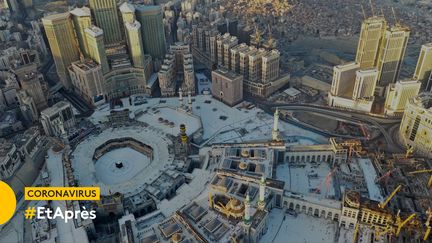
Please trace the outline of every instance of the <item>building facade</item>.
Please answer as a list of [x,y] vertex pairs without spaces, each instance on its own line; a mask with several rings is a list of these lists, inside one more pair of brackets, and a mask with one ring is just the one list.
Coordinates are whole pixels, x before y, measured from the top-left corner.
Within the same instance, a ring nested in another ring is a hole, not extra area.
[[95,20],[97,26],[102,29],[105,34],[103,37],[106,45],[114,44],[123,41],[122,35],[123,36],[121,29],[120,22],[120,18],[117,9],[117,0],[89,0],[89,4]]
[[144,46],[145,53],[150,54],[154,60],[158,59],[158,60],[162,61],[166,52],[166,45],[164,28],[163,21],[162,11],[160,6],[152,6],[140,5],[136,7],[136,16],[141,25],[142,38]]
[[380,46],[380,43],[382,39],[387,26],[386,20],[382,17],[371,17],[363,21],[361,28],[359,43],[358,44],[356,57],[355,61],[359,64],[361,68],[372,68],[377,65]]
[[237,104],[243,100],[243,76],[227,69],[222,68],[212,71],[212,86],[211,90],[212,92],[212,96],[221,101],[231,106],[233,106]]
[[385,105],[385,114],[394,116],[395,115],[403,115],[407,102],[418,95],[421,87],[421,82],[414,80],[415,81],[409,80],[399,81],[394,84],[392,84],[387,87]]
[[422,45],[420,53],[413,78],[415,80],[422,82],[422,90],[425,90],[431,92],[432,90],[432,79],[431,81],[432,75],[432,43],[430,43]]
[[79,52],[78,43],[76,43],[76,40],[72,22],[71,17],[69,13],[62,13],[60,14],[54,14],[43,18],[42,21],[51,50],[55,64],[57,72],[61,82],[65,89],[70,90],[72,86],[70,78],[68,74],[68,68],[72,62],[79,60]]
[[432,141],[431,143],[432,135],[432,93],[423,93],[418,96],[409,100],[406,106],[403,117],[401,123],[399,131],[401,138],[406,146],[413,148],[415,153],[421,154],[426,156],[432,158]]
[[61,101],[50,107],[46,109],[41,112],[41,118],[40,118],[44,131],[47,136],[51,136],[60,137],[66,134],[66,130],[70,129],[76,125],[76,121],[75,117],[73,113],[72,106],[69,102]]

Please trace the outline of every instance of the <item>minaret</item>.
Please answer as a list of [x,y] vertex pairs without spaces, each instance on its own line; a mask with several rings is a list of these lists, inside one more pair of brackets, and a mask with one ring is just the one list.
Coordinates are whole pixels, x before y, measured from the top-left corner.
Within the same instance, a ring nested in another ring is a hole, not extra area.
[[265,194],[266,184],[264,176],[262,176],[259,185],[259,196],[258,205],[259,209],[263,210],[265,207]]
[[276,110],[274,114],[274,124],[272,132],[272,137],[273,141],[280,141],[279,134],[278,126],[279,116],[279,111],[277,107]]
[[181,88],[179,88],[179,100],[180,102],[183,101],[183,92]]
[[251,203],[250,198],[248,193],[244,202],[245,207],[244,212],[244,222],[246,225],[250,225],[251,221]]

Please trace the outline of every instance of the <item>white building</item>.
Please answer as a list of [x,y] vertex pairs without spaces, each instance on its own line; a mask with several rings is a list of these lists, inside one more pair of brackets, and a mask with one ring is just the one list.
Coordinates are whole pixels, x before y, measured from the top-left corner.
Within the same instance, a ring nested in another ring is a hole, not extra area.
[[45,132],[46,136],[54,136],[59,137],[63,135],[66,130],[75,126],[76,122],[73,112],[72,107],[70,103],[63,101],[61,101],[50,107],[46,109],[41,112],[41,122]]
[[408,100],[417,96],[419,92],[422,85],[420,81],[413,80],[408,80],[404,81],[399,81],[394,84],[392,84],[387,87],[385,105],[385,115],[402,115],[405,109]]

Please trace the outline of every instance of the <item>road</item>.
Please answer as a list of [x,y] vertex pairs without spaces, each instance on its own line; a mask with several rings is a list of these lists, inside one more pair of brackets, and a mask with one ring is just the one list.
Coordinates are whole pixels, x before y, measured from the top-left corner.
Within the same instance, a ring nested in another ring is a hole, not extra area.
[[261,107],[268,111],[278,108],[282,110],[295,111],[301,111],[312,112],[326,115],[338,119],[343,119],[355,123],[361,123],[375,127],[379,130],[384,137],[389,151],[400,151],[401,149],[400,145],[394,141],[392,132],[389,132],[390,128],[400,123],[401,118],[389,118],[380,116],[376,116],[355,112],[350,111],[340,110],[333,109],[329,107],[321,106],[310,104],[277,104],[266,102],[259,102],[260,107]]

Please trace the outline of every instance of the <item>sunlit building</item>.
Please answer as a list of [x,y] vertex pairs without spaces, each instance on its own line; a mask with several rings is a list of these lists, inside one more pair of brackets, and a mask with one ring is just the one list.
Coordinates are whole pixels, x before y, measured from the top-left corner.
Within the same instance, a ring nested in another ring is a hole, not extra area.
[[72,16],[73,23],[76,35],[79,45],[79,47],[82,53],[87,57],[89,57],[89,52],[86,38],[85,33],[85,29],[90,27],[92,25],[91,18],[91,14],[90,9],[86,7],[81,7],[83,8],[76,8],[71,11],[70,12]]
[[56,67],[57,73],[64,88],[70,90],[72,87],[71,81],[68,74],[68,68],[71,63],[75,61],[79,60],[79,50],[78,43],[76,43],[76,40],[72,22],[71,17],[69,13],[61,13],[59,14],[54,14],[43,18],[42,20],[53,57]]
[[423,93],[418,96],[409,100],[405,109],[403,117],[401,123],[399,131],[402,139],[405,145],[413,148],[415,153],[422,154],[432,158],[432,93]]
[[384,88],[389,84],[395,83],[399,75],[401,65],[405,54],[408,41],[411,29],[397,25],[386,30],[384,37],[381,43],[380,52],[377,66],[379,73],[378,82],[378,86]]
[[408,100],[417,96],[420,90],[421,82],[414,80],[415,81],[409,80],[404,81],[399,81],[394,84],[388,85],[386,93],[387,94],[385,104],[385,114],[390,115],[402,115],[405,109]]
[[430,43],[422,45],[420,53],[415,71],[413,78],[415,80],[422,82],[422,88],[423,90],[432,91],[432,58],[432,43]]
[[363,21],[361,28],[360,37],[357,49],[356,60],[359,64],[361,68],[371,68],[377,66],[380,44],[385,32],[387,24],[386,20],[382,17],[378,17],[374,16],[367,19]]
[[108,72],[110,68],[109,67],[104,41],[104,32],[102,29],[95,26],[91,26],[91,27],[85,29],[85,31],[86,39],[89,50],[89,54],[90,58],[91,58],[99,64],[101,65],[102,70],[103,74]]

